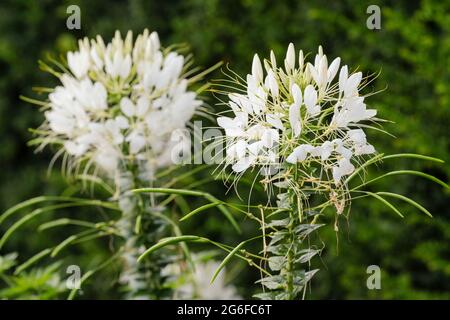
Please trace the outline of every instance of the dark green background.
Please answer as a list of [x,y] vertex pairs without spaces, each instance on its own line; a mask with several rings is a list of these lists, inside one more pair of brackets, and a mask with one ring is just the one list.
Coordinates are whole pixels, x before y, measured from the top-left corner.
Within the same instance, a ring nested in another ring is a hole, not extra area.
[[[382,72],[367,91],[386,90],[368,99],[369,106],[379,109],[379,116],[396,122],[385,126],[397,139],[371,132],[369,139],[381,153],[411,152],[435,156],[447,161],[442,165],[410,160],[386,162],[382,169],[414,168],[432,174],[447,182],[450,171],[449,141],[450,95],[450,1],[275,1],[237,0],[229,1],[207,0],[157,1],[48,1],[2,0],[0,8],[0,211],[33,196],[44,194],[59,194],[68,187],[67,182],[60,178],[57,165],[49,177],[46,172],[52,154],[50,150],[36,155],[26,144],[31,137],[28,128],[37,126],[44,120],[37,108],[19,100],[19,94],[36,97],[30,87],[56,84],[55,80],[38,70],[37,59],[44,59],[49,52],[55,56],[74,48],[77,38],[99,34],[109,41],[115,30],[140,32],[145,28],[158,31],[163,45],[184,42],[189,44],[199,66],[210,66],[220,60],[230,63],[232,69],[244,76],[249,70],[254,52],[267,57],[271,47],[282,60],[289,41],[307,52],[315,52],[320,43],[330,58],[340,56],[345,64],[360,68],[365,74]],[[324,228],[320,235],[328,245],[322,258],[321,271],[313,282],[311,298],[412,298],[417,299],[450,298],[450,221],[447,191],[420,178],[408,177],[394,177],[377,184],[375,189],[401,193],[419,201],[434,214],[433,220],[407,205],[397,203],[406,216],[403,220],[375,201],[354,204],[348,228],[345,221],[341,222],[338,253],[336,236],[331,226]],[[38,234],[33,230],[37,222],[28,225],[15,235],[1,254],[16,250],[22,259],[63,237],[60,233]],[[238,235],[231,235],[229,227],[223,227],[223,220],[211,213],[198,222],[187,225],[185,229],[235,244],[240,240]],[[107,246],[95,243],[66,251],[64,263],[84,265],[108,256]],[[113,268],[104,272],[89,284],[84,297],[95,298],[118,297],[117,289],[108,283],[118,272]],[[378,264],[382,271],[382,290],[372,291],[366,289],[366,266]],[[371,4],[379,5],[382,13],[381,30],[366,29],[366,7]],[[66,7],[77,3],[81,9],[81,30],[70,31],[66,27]],[[248,297],[250,290],[246,289],[257,276],[247,269],[236,280],[243,295]],[[223,198],[223,189],[218,181],[212,191]],[[222,77],[218,70],[211,78]],[[253,228],[247,221],[245,227]]]

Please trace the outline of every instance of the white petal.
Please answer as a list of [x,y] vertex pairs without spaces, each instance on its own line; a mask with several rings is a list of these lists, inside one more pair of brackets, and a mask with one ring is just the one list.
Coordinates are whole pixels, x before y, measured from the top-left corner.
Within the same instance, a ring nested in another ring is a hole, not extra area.
[[242,158],[245,156],[247,147],[248,145],[246,141],[242,140],[238,140],[235,145],[236,155],[238,159]]
[[[304,161],[307,158],[308,154],[309,153],[314,150],[314,147],[308,144],[304,144],[295,148],[292,153],[288,157],[286,160],[287,162],[292,163]],[[295,158],[295,162],[294,160]]]
[[355,168],[353,164],[351,163],[349,159],[344,158],[338,161],[339,165],[344,175],[346,175],[351,174],[354,170]]
[[242,159],[241,159],[232,166],[232,170],[238,173],[242,172],[249,168],[252,163],[252,159],[250,157],[246,157]]
[[122,79],[123,79],[127,78],[131,70],[131,63],[132,65],[131,58],[131,57],[128,53],[125,58],[121,62],[119,74]]
[[276,58],[274,53],[272,49],[270,52],[270,55],[271,67],[275,69],[277,67]]
[[340,182],[341,176],[342,178],[342,173],[340,168],[335,166],[335,167],[332,168],[332,174],[335,184],[339,184]]
[[320,111],[320,106],[316,106],[317,100],[317,92],[312,85],[308,85],[305,89],[304,96],[304,101],[307,108],[308,113],[313,116],[317,115]]
[[273,129],[266,129],[262,135],[261,139],[262,145],[268,148],[272,148],[276,142],[277,144],[279,140],[279,135],[277,130]]
[[302,103],[302,94],[301,90],[298,85],[294,83],[291,88],[292,95],[294,100],[294,102],[300,109],[300,107]]
[[252,67],[252,74],[255,79],[257,82],[258,83],[262,83],[263,79],[263,71],[262,67],[261,62],[258,55],[256,53],[253,58]]
[[285,67],[287,72],[289,72],[295,68],[295,48],[293,44],[294,43],[290,43],[288,47],[288,48],[285,60]]
[[339,76],[339,91],[342,92],[344,91],[346,82],[347,82],[348,76],[348,68],[346,65],[341,68]]
[[353,130],[349,130],[347,133],[348,136],[350,140],[354,142],[354,143],[365,144],[367,140],[366,141],[366,136],[363,130],[361,129],[355,129]]
[[134,135],[130,140],[129,138],[130,146],[130,151],[132,154],[136,154],[137,153],[145,146],[146,142],[145,138],[143,136],[139,135]]
[[320,88],[324,86],[327,82],[328,76],[328,71],[327,73],[328,68],[328,64],[326,55],[323,55],[321,59],[320,60],[318,68],[318,75],[319,75],[317,83]]
[[228,117],[218,117],[217,120],[218,125],[223,128],[226,129],[233,128],[235,125],[234,120]]
[[338,57],[339,58],[335,58],[329,67],[327,76],[329,84],[332,81],[336,75],[339,68],[340,62],[340,58]]
[[279,91],[279,89],[277,81],[276,82],[275,76],[272,70],[270,70],[267,76],[267,78],[268,86],[271,92],[274,97],[278,97]]
[[316,68],[312,64],[308,62],[307,64],[307,68],[309,71],[314,81],[317,83],[319,82],[319,74]]
[[129,98],[125,97],[121,99],[120,104],[121,110],[127,117],[131,117],[134,116],[135,112],[135,107],[133,103]]
[[263,143],[261,141],[257,141],[257,142],[252,143],[247,146],[247,148],[250,154],[255,157],[259,155],[263,147]]
[[350,76],[346,82],[344,90],[345,96],[350,96],[357,92],[357,88],[360,83],[362,79],[362,72],[358,72]]
[[143,96],[138,99],[136,107],[136,115],[139,117],[141,117],[145,115],[149,109],[150,105],[148,98],[147,98]]
[[295,152],[293,152],[286,158],[286,162],[293,164],[297,163],[297,157]]
[[129,123],[127,119],[123,116],[117,116],[115,119],[117,126],[121,129],[127,129],[129,127]]
[[327,160],[330,156],[333,150],[333,145],[330,141],[326,141],[322,144],[321,149],[321,160]]
[[342,176],[351,174],[354,170],[355,168],[351,162],[347,159],[344,158],[338,161],[338,165],[337,167],[333,167],[332,174],[333,174],[333,178],[336,184],[339,184],[342,177]]
[[293,103],[289,108],[289,119],[290,123],[294,136],[294,137],[298,137],[300,135],[302,127],[300,119],[300,107],[296,105],[298,104]]
[[275,128],[283,131],[284,130],[285,130],[283,123],[280,119],[280,117],[274,114],[266,114],[266,121]]

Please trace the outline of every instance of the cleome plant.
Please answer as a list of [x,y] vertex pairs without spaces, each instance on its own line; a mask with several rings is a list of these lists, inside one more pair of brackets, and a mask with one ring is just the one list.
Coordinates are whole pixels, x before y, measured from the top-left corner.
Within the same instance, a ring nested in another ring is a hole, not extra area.
[[[226,133],[217,143],[223,146],[227,152],[218,169],[222,178],[237,190],[240,179],[247,175],[254,178],[252,185],[261,185],[267,196],[267,203],[235,205],[210,199],[210,203],[196,209],[182,218],[184,220],[214,206],[229,206],[256,222],[260,227],[260,233],[237,244],[227,245],[194,235],[166,238],[147,250],[139,259],[143,260],[147,256],[168,245],[181,242],[208,242],[226,251],[227,255],[217,269],[212,281],[232,258],[241,258],[261,274],[259,282],[262,292],[254,296],[261,299],[289,300],[305,298],[309,282],[319,269],[313,267],[312,259],[320,254],[325,245],[317,235],[318,229],[324,226],[330,215],[334,215],[334,231],[339,232],[339,216],[349,216],[352,201],[372,198],[382,203],[399,216],[404,216],[390,200],[405,201],[431,218],[431,213],[418,203],[404,195],[386,191],[369,191],[375,181],[399,175],[417,175],[448,188],[446,183],[428,174],[412,170],[389,171],[368,180],[367,170],[372,166],[382,166],[383,162],[398,158],[408,158],[443,163],[438,159],[417,154],[398,154],[386,155],[377,151],[367,140],[366,132],[371,131],[388,134],[382,127],[382,123],[387,121],[378,117],[376,110],[367,106],[366,101],[372,93],[365,95],[361,93],[373,77],[364,77],[361,71],[352,72],[350,67],[342,64],[340,58],[336,58],[329,64],[321,46],[312,62],[307,62],[307,56],[301,50],[297,53],[292,42],[288,48],[284,61],[280,66],[273,52],[263,61],[255,54],[250,73],[244,79],[232,71],[225,73],[228,78],[218,82],[213,92],[226,97],[219,102],[227,110],[217,115],[217,123]],[[134,190],[138,192],[164,192],[170,194],[184,194],[205,197],[203,193],[190,190],[153,189]],[[247,248],[252,241],[261,241],[261,251],[249,252]]]
[[[174,199],[159,204],[156,194],[146,197],[130,191],[137,188],[153,186],[164,187],[168,183],[172,184],[196,172],[175,172],[173,159],[179,156],[191,144],[183,144],[183,137],[193,116],[204,112],[203,102],[198,96],[208,85],[192,87],[218,65],[203,71],[193,67],[192,55],[183,56],[184,46],[162,48],[157,33],[146,30],[134,40],[131,31],[123,39],[118,31],[108,44],[99,36],[90,40],[86,38],[79,41],[77,51],[67,53],[67,59],[58,60],[50,59],[51,64],[40,61],[41,69],[55,76],[62,83],[54,88],[39,88],[40,92],[49,96],[47,100],[41,101],[28,98],[24,99],[41,107],[45,120],[41,126],[33,131],[35,138],[29,143],[39,151],[48,145],[57,149],[50,166],[58,159],[62,158],[62,170],[66,176],[81,182],[84,188],[90,184],[93,190],[100,189],[107,197],[95,196],[91,199],[68,196],[42,196],[28,200],[13,207],[0,216],[0,224],[27,210],[33,209],[14,222],[0,239],[0,249],[19,227],[34,218],[53,211],[79,207],[91,207],[106,210],[108,215],[105,221],[89,221],[67,218],[59,218],[40,225],[39,232],[62,227],[76,227],[84,230],[69,236],[54,247],[44,249],[18,266],[15,272],[20,273],[46,257],[56,258],[65,247],[104,237],[119,238],[110,258],[83,275],[81,282],[85,281],[97,271],[111,263],[119,261],[122,266],[119,280],[125,298],[160,298],[171,297],[172,291],[161,271],[167,266],[190,260],[190,255],[185,244],[173,251],[161,252],[153,257],[152,261],[139,265],[137,259],[144,249],[155,243],[162,237],[170,235],[180,235],[180,230],[166,208]],[[183,263],[184,272],[193,272],[192,263]],[[70,297],[74,297],[76,290],[72,290]]]
[[[112,239],[110,256],[81,276],[81,285],[100,270],[114,263],[120,265],[120,275],[117,280],[124,298],[135,299],[200,298],[240,298],[240,294],[225,279],[223,271],[233,259],[243,259],[258,275],[256,299],[303,300],[320,265],[317,261],[326,245],[320,238],[321,228],[332,228],[338,233],[340,217],[349,218],[353,200],[378,201],[400,217],[404,215],[395,205],[394,201],[404,201],[431,218],[431,212],[407,196],[386,190],[374,191],[374,182],[402,175],[413,175],[428,179],[448,189],[446,183],[426,173],[408,169],[368,174],[372,167],[382,168],[384,162],[401,158],[442,163],[440,159],[424,155],[407,153],[386,155],[368,141],[372,133],[390,134],[382,128],[385,121],[367,101],[374,92],[367,93],[367,87],[376,75],[363,76],[363,72],[346,65],[338,57],[329,62],[321,46],[315,56],[296,50],[291,42],[281,64],[272,50],[267,60],[254,55],[250,73],[245,78],[230,69],[224,70],[225,78],[213,83],[198,84],[208,74],[219,67],[219,63],[205,70],[193,67],[193,59],[180,44],[162,48],[157,33],[146,30],[134,39],[130,31],[123,39],[118,31],[108,44],[100,37],[80,40],[76,51],[68,52],[66,57],[40,62],[41,69],[55,76],[61,84],[55,87],[37,89],[47,97],[43,101],[30,98],[23,99],[40,107],[45,120],[39,128],[32,130],[35,138],[29,143],[40,151],[49,146],[55,150],[50,169],[59,158],[64,175],[77,182],[74,186],[81,193],[91,186],[91,197],[75,196],[75,192],[58,196],[42,196],[23,201],[0,215],[0,224],[9,223],[7,230],[0,238],[0,250],[19,228],[33,219],[51,212],[86,207],[102,213],[102,218],[76,219],[64,216],[39,225],[38,230],[44,232],[51,229],[78,230],[53,246],[46,248],[25,260],[13,254],[3,257],[4,270],[13,270],[16,277],[39,277],[28,269],[45,260],[57,259],[66,247],[106,237]],[[182,166],[184,155],[191,155],[190,135],[191,119],[196,116],[210,118],[211,112],[201,98],[207,90],[219,100],[213,120],[224,134],[207,145],[225,152],[208,181],[223,180],[240,201],[222,200],[219,196],[200,190],[203,180],[195,181],[196,174],[212,167],[205,164]],[[223,243],[199,234],[182,234],[182,223],[206,212],[218,212],[236,230],[235,243]],[[190,243],[201,243],[225,254],[223,261],[209,260],[209,254],[191,253]],[[250,219],[253,227],[251,234],[241,232],[241,220]],[[198,198],[204,204],[192,210],[186,205],[188,197]],[[56,263],[48,269],[38,269],[45,279],[54,277]],[[237,191],[243,182],[251,186],[245,200]],[[59,277],[57,286],[48,288],[50,298],[62,291]],[[68,297],[73,299],[78,291],[74,288]]]

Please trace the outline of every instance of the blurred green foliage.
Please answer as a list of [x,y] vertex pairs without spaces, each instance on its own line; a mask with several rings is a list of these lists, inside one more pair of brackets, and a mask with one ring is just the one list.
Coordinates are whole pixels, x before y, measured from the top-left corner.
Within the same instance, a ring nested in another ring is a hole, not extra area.
[[[380,76],[365,90],[382,92],[368,98],[369,106],[378,109],[381,117],[395,122],[384,127],[397,138],[370,131],[370,139],[380,152],[389,153],[410,152],[435,156],[447,161],[444,165],[408,160],[385,162],[383,169],[413,168],[432,174],[447,182],[450,174],[449,136],[450,104],[450,2],[437,0],[409,1],[377,1],[382,13],[381,30],[369,30],[366,26],[366,9],[373,1],[344,1],[196,0],[148,1],[144,0],[122,1],[101,0],[95,1],[3,0],[0,5],[0,211],[33,196],[70,192],[73,186],[60,177],[56,166],[51,175],[46,174],[52,150],[36,155],[26,144],[32,135],[26,129],[39,126],[44,117],[34,107],[20,100],[18,95],[37,97],[30,87],[53,84],[55,80],[38,70],[37,61],[50,54],[56,56],[74,48],[77,38],[99,34],[108,40],[116,30],[140,32],[145,28],[158,31],[163,45],[185,42],[191,46],[197,65],[210,66],[222,59],[241,75],[248,73],[254,52],[266,57],[272,48],[281,60],[289,42],[308,52],[315,52],[320,43],[329,57],[340,56],[344,63],[362,70],[366,75],[380,72]],[[354,202],[349,222],[341,219],[339,236],[333,231],[332,222],[319,235],[328,244],[318,265],[322,269],[313,282],[311,298],[382,298],[417,299],[450,298],[450,214],[447,191],[420,178],[396,177],[378,182],[375,190],[392,191],[407,195],[421,203],[434,214],[433,220],[401,202],[397,206],[407,215],[401,220],[377,201]],[[34,231],[39,222],[32,222],[18,232],[0,254],[19,252],[19,260],[23,260],[64,236],[57,233],[40,234]],[[233,244],[238,243],[237,235],[212,211],[182,226],[183,230]],[[63,266],[75,263],[87,268],[97,260],[106,259],[109,254],[107,240],[67,249]],[[92,279],[86,289],[83,298],[114,298],[118,296],[112,281],[117,275],[118,269],[108,268]],[[250,296],[249,286],[258,276],[254,271],[236,263],[234,271],[243,296]],[[373,264],[380,265],[382,272],[382,290],[368,290],[366,286],[366,267]],[[81,7],[81,30],[67,30],[66,25],[66,7],[75,3]],[[222,199],[226,197],[239,201],[231,191],[224,197],[225,189],[219,181],[202,186]],[[244,232],[252,233],[255,226],[241,217]],[[218,70],[211,78],[219,79],[222,75]],[[213,106],[215,101],[208,96],[207,102]],[[210,174],[197,175],[198,181]],[[0,227],[2,234],[9,225]],[[52,213],[45,218],[56,216],[60,213]],[[245,195],[247,186],[239,190]],[[44,293],[41,297],[55,297]]]

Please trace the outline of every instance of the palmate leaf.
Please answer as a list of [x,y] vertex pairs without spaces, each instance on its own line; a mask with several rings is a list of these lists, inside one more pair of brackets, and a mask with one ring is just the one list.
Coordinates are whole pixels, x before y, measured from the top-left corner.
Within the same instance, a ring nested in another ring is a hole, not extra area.
[[253,297],[262,300],[280,300],[276,297],[281,293],[283,292],[279,291],[268,291],[270,292],[265,292],[257,294],[254,294]]
[[280,271],[285,263],[286,261],[286,257],[284,256],[272,256],[268,258],[268,260],[269,268],[273,271]]
[[258,283],[259,283],[266,287],[270,290],[274,290],[281,289],[285,284],[285,280],[283,276],[279,275],[273,275],[275,276],[271,276],[265,277],[255,282]]
[[299,263],[306,263],[310,261],[313,257],[319,253],[320,253],[320,250],[310,249],[305,249],[300,252],[301,256],[294,262]]
[[295,227],[294,231],[299,237],[304,238],[306,237],[314,231],[323,226],[325,225],[323,224],[301,224],[296,227]]

